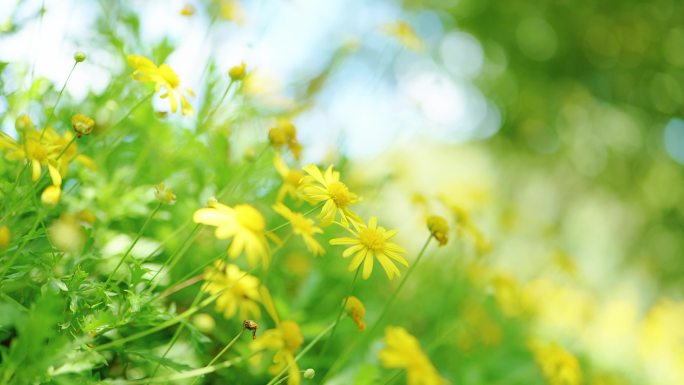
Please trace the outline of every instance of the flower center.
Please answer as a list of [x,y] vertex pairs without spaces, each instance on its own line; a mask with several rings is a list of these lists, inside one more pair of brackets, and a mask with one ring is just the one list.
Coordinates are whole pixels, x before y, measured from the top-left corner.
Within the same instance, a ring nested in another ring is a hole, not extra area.
[[327,189],[330,196],[338,207],[344,207],[350,204],[353,198],[347,187],[344,183],[338,181],[329,184]]
[[265,227],[265,222],[263,217],[257,210],[252,207],[248,205],[238,205],[234,207],[238,221],[241,226],[253,232],[258,233],[262,232]]
[[385,244],[385,240],[383,236],[383,233],[376,229],[364,228],[359,234],[359,239],[362,244],[368,249],[374,251],[383,251]]

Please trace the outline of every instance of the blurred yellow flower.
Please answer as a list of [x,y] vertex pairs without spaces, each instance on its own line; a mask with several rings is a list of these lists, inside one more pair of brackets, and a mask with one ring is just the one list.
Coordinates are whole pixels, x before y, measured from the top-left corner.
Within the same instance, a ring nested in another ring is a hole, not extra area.
[[226,319],[232,318],[237,314],[241,320],[260,317],[260,311],[258,303],[260,301],[259,286],[259,280],[255,277],[247,273],[240,270],[239,267],[233,264],[227,264],[223,261],[217,261],[213,265],[206,269],[204,276],[205,280],[203,290],[213,295],[220,293],[216,303],[216,310],[222,313]]
[[286,195],[296,200],[302,199],[298,189],[305,174],[300,169],[290,169],[280,156],[276,155],[274,158],[274,167],[282,178],[283,182],[277,194],[276,202],[282,202]]
[[301,236],[304,241],[307,248],[314,256],[322,255],[326,252],[319,242],[315,240],[314,235],[323,233],[323,230],[315,225],[314,221],[306,217],[302,213],[297,213],[292,211],[282,203],[279,203],[273,206],[273,210],[288,220],[292,227],[293,233]]
[[11,238],[11,233],[9,229],[6,225],[0,225],[0,250],[5,248],[10,244]]
[[356,296],[350,296],[346,298],[345,311],[349,314],[359,330],[359,331],[363,331],[367,328],[364,319],[366,311],[365,307],[361,301]]
[[135,70],[131,76],[135,80],[147,83],[153,83],[155,86],[155,91],[158,92],[163,88],[163,92],[160,98],[168,98],[170,103],[171,111],[175,113],[178,108],[178,100],[180,100],[182,115],[192,115],[193,109],[186,98],[185,93],[194,97],[194,93],[190,88],[180,87],[180,79],[174,70],[168,64],[163,64],[158,67],[148,58],[138,55],[129,55],[127,59],[129,63]]
[[427,226],[432,235],[438,242],[439,246],[443,246],[447,244],[448,240],[448,235],[449,227],[448,223],[445,218],[437,215],[432,215],[427,218]]
[[406,251],[401,247],[388,241],[399,232],[396,230],[386,230],[385,228],[377,226],[377,217],[371,217],[367,225],[359,224],[352,222],[354,229],[350,228],[348,229],[355,237],[341,237],[330,240],[330,244],[335,245],[349,245],[342,255],[345,259],[353,255],[352,261],[349,266],[349,271],[353,271],[360,267],[363,261],[363,268],[362,277],[367,280],[372,273],[374,262],[374,258],[377,258],[384,270],[390,280],[395,276],[400,276],[400,273],[394,262],[397,262],[408,267],[408,263],[402,255]]
[[311,203],[318,203],[325,202],[318,217],[321,221],[321,225],[324,226],[331,224],[335,219],[338,211],[340,212],[341,221],[343,225],[347,226],[349,222],[356,223],[361,222],[360,218],[350,210],[348,206],[354,204],[360,200],[357,195],[349,191],[348,187],[340,181],[340,176],[339,172],[333,171],[333,166],[330,166],[323,174],[317,166],[311,164],[302,168],[308,174],[301,180],[300,191],[305,199]]
[[223,0],[221,5],[220,12],[220,17],[226,20],[232,21],[239,25],[243,25],[246,20],[246,13],[239,1],[235,0]]
[[269,373],[273,375],[278,374],[288,364],[288,385],[299,385],[301,382],[301,374],[293,353],[299,350],[303,342],[303,338],[298,324],[293,321],[286,320],[279,323],[276,328],[267,330],[254,340],[250,345],[250,349],[254,351],[270,350],[274,352],[273,363],[269,368]]
[[287,146],[290,151],[293,155],[295,159],[299,160],[301,155],[302,147],[297,139],[296,128],[289,120],[281,120],[276,127],[271,128],[268,133],[268,140],[275,149],[279,149],[284,146]]
[[86,241],[86,235],[76,215],[64,213],[60,217],[60,218],[52,223],[47,230],[49,240],[56,248],[64,252],[75,254],[81,252]]
[[380,29],[386,34],[395,38],[403,45],[407,48],[417,52],[422,52],[425,48],[425,43],[416,33],[411,25],[404,21],[397,21],[385,24]]
[[265,220],[261,213],[250,205],[243,204],[237,205],[233,208],[217,202],[210,202],[210,207],[197,210],[193,216],[194,223],[200,223],[216,227],[215,234],[216,238],[221,239],[234,238],[228,250],[228,255],[233,259],[238,257],[244,249],[250,266],[256,266],[260,257],[263,267],[268,267],[270,261],[269,248],[265,236]]
[[385,334],[384,341],[386,346],[379,353],[379,358],[383,366],[387,368],[402,368],[406,370],[407,382],[408,385],[436,385],[445,384],[446,382],[439,374],[421,348],[417,339],[410,334],[402,327],[388,326],[385,330]]
[[538,341],[533,341],[530,345],[536,361],[541,369],[544,376],[550,385],[578,385],[582,383],[582,374],[579,362],[575,356],[555,343],[546,344]]
[[62,183],[62,179],[66,174],[70,163],[75,160],[90,169],[94,170],[96,166],[93,160],[86,156],[78,154],[78,145],[73,141],[74,135],[69,130],[62,136],[49,127],[42,132],[38,130],[31,124],[29,118],[27,122],[21,123],[24,127],[21,143],[3,133],[0,133],[0,150],[7,150],[6,157],[10,160],[20,160],[24,159],[30,163],[32,168],[32,179],[36,182],[40,177],[44,166],[45,166],[54,186],[59,187]]

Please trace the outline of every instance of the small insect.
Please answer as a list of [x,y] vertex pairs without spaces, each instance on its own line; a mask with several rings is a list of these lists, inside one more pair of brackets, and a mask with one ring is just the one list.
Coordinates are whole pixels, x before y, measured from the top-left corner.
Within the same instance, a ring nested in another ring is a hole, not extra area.
[[251,320],[245,320],[243,324],[245,329],[251,330],[252,332],[252,339],[254,340],[256,337],[256,332],[258,328],[258,324],[255,321]]

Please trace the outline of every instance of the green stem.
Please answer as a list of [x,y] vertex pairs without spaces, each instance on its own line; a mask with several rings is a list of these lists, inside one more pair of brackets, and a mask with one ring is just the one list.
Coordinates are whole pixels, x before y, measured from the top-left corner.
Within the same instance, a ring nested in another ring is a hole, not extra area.
[[[295,356],[295,362],[299,361],[299,359],[311,349],[320,339],[332,329],[333,329],[339,320],[336,321],[329,325],[310,342],[300,353]],[[286,373],[289,368],[289,362],[280,372],[267,383],[267,385],[274,385],[279,379],[282,376]]]
[[262,351],[256,351],[245,357],[238,357],[234,359],[225,361],[215,365],[187,371],[171,375],[135,380],[120,380],[114,381],[114,384],[121,385],[129,385],[146,384],[147,382],[160,383],[167,383],[189,378],[200,376],[217,371],[217,370],[233,366],[247,359],[256,354],[260,353]]
[[152,292],[157,285],[155,281],[157,277],[168,264],[168,270],[171,271],[175,265],[185,253],[187,251],[197,235],[197,231],[201,225],[197,224],[182,244],[171,257],[167,258],[162,265],[153,276],[149,279],[150,286],[148,292]]
[[362,266],[359,266],[356,270],[354,277],[347,296],[345,296],[342,304],[335,319],[335,324],[330,335],[326,340],[324,344],[319,357],[323,357],[325,354],[330,343],[333,339],[336,330],[340,320],[346,307],[348,299],[353,293],[354,288],[360,271]]
[[422,258],[429,244],[433,237],[430,235],[427,239],[420,251],[415,261],[409,268],[397,287],[392,294],[388,301],[386,301],[383,308],[375,322],[373,326],[370,330],[368,334],[372,335],[374,331],[378,328],[382,320],[386,314],[390,306],[391,306],[411,274]]
[[321,381],[321,385],[331,375],[335,373],[349,358],[359,343],[364,343],[369,340],[380,325],[389,308],[395,299],[407,280],[423,256],[432,238],[431,234],[427,239],[420,251],[414,263],[410,267],[389,299],[385,304],[374,324],[361,340],[357,339],[354,343],[350,345],[348,349],[334,361],[332,367],[326,372]]
[[[244,330],[244,326],[240,331],[220,352],[216,354],[208,364],[207,367],[211,367],[243,334],[245,329]],[[192,381],[190,385],[194,385],[201,377],[202,376],[198,376]]]
[[68,83],[70,78],[79,62],[75,61],[74,60],[74,64],[71,69],[64,84],[63,85],[59,93],[56,101],[54,106],[47,119],[41,132],[40,139],[41,141],[54,115],[57,107]]
[[202,125],[204,125],[208,123],[210,123],[211,119],[213,116],[218,110],[225,99],[231,88],[234,82],[231,77],[231,79],[222,96],[216,106],[208,113],[206,118],[203,120]]
[[115,274],[124,262],[129,255],[132,250],[142,236],[144,231],[155,215],[161,207],[163,203],[159,203],[151,213],[148,217],[139,231],[133,241],[124,254],[114,269],[109,275],[105,283],[105,287],[109,283]]
[[[170,351],[177,341],[181,333],[184,329],[185,324],[181,324],[175,331],[173,336],[169,345],[161,357],[161,359],[164,359]],[[190,308],[195,307],[200,300],[204,293],[201,289],[194,299],[192,303]],[[161,360],[160,360],[153,371],[151,377],[155,376],[161,364]]]

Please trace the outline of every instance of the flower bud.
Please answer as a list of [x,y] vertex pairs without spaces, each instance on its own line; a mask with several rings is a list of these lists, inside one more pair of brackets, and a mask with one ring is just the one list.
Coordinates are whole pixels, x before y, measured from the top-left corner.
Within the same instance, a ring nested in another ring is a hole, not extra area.
[[274,127],[269,130],[268,134],[268,138],[271,144],[276,148],[280,148],[288,142],[288,138],[286,132],[280,127]]
[[366,311],[365,307],[361,301],[357,297],[353,296],[348,296],[346,302],[345,307],[345,311],[350,315],[360,331],[364,331],[366,329],[366,325],[364,319]]
[[240,81],[244,79],[246,75],[246,65],[243,61],[240,65],[230,68],[229,73],[230,78],[234,81]]
[[155,197],[162,203],[172,205],[176,202],[176,197],[171,190],[167,189],[164,183],[162,182],[155,186]]
[[79,138],[84,135],[88,135],[92,132],[95,123],[93,119],[86,115],[82,114],[74,114],[71,119],[72,126],[74,130]]
[[85,61],[87,57],[85,53],[80,51],[76,51],[78,52],[75,52],[73,57],[76,62],[79,63]]
[[196,8],[191,4],[186,4],[181,8],[180,13],[183,16],[191,16],[195,14],[196,12]]
[[306,379],[313,379],[315,375],[315,370],[311,368],[309,368],[304,371],[303,376]]
[[427,226],[432,235],[438,242],[439,246],[443,246],[447,244],[448,240],[448,235],[449,227],[448,223],[446,219],[440,216],[436,215],[432,215],[427,218]]
[[31,130],[35,128],[35,126],[30,117],[26,114],[21,114],[16,118],[15,123],[15,127],[17,131],[22,131]]

